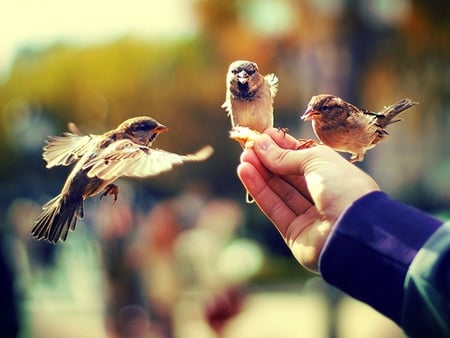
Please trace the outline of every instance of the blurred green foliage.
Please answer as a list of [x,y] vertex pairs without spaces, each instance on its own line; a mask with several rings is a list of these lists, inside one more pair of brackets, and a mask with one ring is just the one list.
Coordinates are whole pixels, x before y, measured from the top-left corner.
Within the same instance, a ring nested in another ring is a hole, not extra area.
[[[235,174],[242,148],[228,137],[230,122],[221,106],[225,96],[225,77],[228,64],[239,58],[257,62],[262,73],[275,73],[280,79],[280,89],[275,101],[275,125],[289,128],[293,135],[303,138],[313,137],[311,126],[298,119],[312,95],[329,92],[368,109],[377,110],[403,97],[409,97],[421,104],[402,115],[404,122],[391,126],[389,139],[369,152],[361,166],[375,178],[383,190],[406,202],[448,218],[450,203],[450,2],[410,0],[191,0],[196,15],[198,31],[194,36],[147,40],[130,36],[93,45],[78,45],[59,40],[44,48],[23,47],[0,85],[0,220],[0,233],[15,232],[30,248],[30,266],[34,269],[40,260],[59,266],[60,292],[42,275],[49,292],[37,301],[36,314],[48,320],[41,326],[52,330],[61,314],[57,306],[53,316],[47,316],[46,306],[62,295],[73,305],[70,285],[80,285],[81,294],[92,303],[89,286],[78,281],[89,278],[86,247],[93,238],[88,219],[64,246],[47,246],[30,238],[31,219],[38,206],[29,201],[23,210],[13,206],[30,198],[41,205],[60,190],[70,168],[54,168],[47,170],[41,156],[41,148],[47,135],[59,135],[66,131],[67,123],[73,121],[83,133],[104,133],[131,116],[150,115],[169,127],[169,132],[160,136],[153,146],[177,153],[189,153],[206,144],[212,144],[215,154],[206,162],[186,165],[155,178],[129,181],[135,192],[133,218],[142,216],[136,210],[142,207],[144,215],[160,197],[171,197],[192,187],[203,197],[227,196],[239,201],[245,214],[243,224],[235,235],[253,238],[267,253],[262,270],[253,278],[253,285],[267,288],[272,283],[298,283],[311,275],[293,260],[281,237],[255,205],[244,205],[244,191]],[[138,289],[132,282],[135,277],[126,243],[99,237],[103,251],[102,273],[108,274],[108,266],[125,270],[112,274],[116,289],[121,294],[128,285],[134,298]],[[138,233],[132,240],[142,240],[144,249],[173,249],[163,241],[170,235],[170,222],[161,228],[163,242],[156,246]],[[188,197],[187,207],[174,203],[190,216],[195,213],[196,198]],[[139,274],[148,275],[153,253],[139,260],[144,268]],[[22,284],[32,289],[40,284],[24,275]],[[76,316],[83,311],[70,312],[63,310],[73,323]],[[100,211],[94,215],[116,218],[117,214]],[[115,294],[108,302],[119,306],[121,298]],[[152,226],[134,229],[146,229],[157,240]],[[9,224],[12,218],[17,218],[21,226]],[[132,246],[131,258],[139,257]],[[171,217],[174,211],[161,214]],[[157,311],[150,317],[158,319]],[[118,203],[112,210],[120,210]]]
[[129,37],[97,45],[79,46],[58,42],[47,48],[37,50],[24,48],[17,57],[6,79],[0,86],[0,153],[2,186],[12,188],[10,192],[2,191],[3,195],[14,196],[14,185],[5,184],[28,177],[30,181],[37,175],[44,180],[52,180],[56,177],[43,169],[39,150],[47,133],[60,134],[65,131],[67,122],[72,121],[85,133],[101,133],[114,127],[129,116],[151,115],[170,128],[170,132],[160,137],[155,145],[173,152],[190,152],[205,144],[212,144],[217,152],[205,163],[188,166],[144,183],[174,192],[190,180],[206,182],[214,193],[237,195],[243,194],[235,174],[240,148],[228,138],[229,121],[221,106],[225,92],[225,74],[228,64],[235,59],[249,59],[257,62],[263,73],[275,72],[280,78],[280,91],[275,102],[276,126],[287,127],[299,137],[311,137],[310,126],[299,122],[299,116],[310,96],[322,92],[332,92],[366,108],[376,110],[404,96],[420,101],[420,106],[404,115],[404,122],[393,127],[390,139],[371,152],[363,166],[376,177],[383,189],[403,197],[417,205],[433,209],[448,206],[450,199],[449,101],[450,95],[450,56],[448,4],[437,1],[424,2],[418,1],[348,1],[333,3],[329,1],[229,1],[193,0],[199,24],[198,34],[190,38],[151,41]]
[[[393,125],[388,140],[369,152],[361,166],[375,178],[383,190],[404,201],[430,212],[440,212],[440,217],[447,217],[450,207],[450,47],[450,2],[414,0],[239,0],[226,1],[207,0],[191,0],[195,10],[198,30],[195,35],[152,40],[128,36],[94,45],[76,45],[61,40],[44,48],[23,47],[0,85],[0,219],[5,220],[0,226],[0,232],[13,231],[29,241],[30,208],[17,213],[25,218],[21,227],[8,230],[7,210],[14,200],[30,198],[41,204],[59,192],[70,168],[54,168],[47,170],[41,156],[42,146],[47,135],[60,135],[67,130],[67,122],[74,122],[83,133],[104,133],[131,116],[149,115],[169,127],[169,132],[159,136],[154,146],[177,153],[191,152],[208,143],[216,149],[209,161],[187,165],[155,178],[129,181],[135,192],[133,211],[142,207],[145,213],[160,198],[173,196],[193,186],[208,197],[227,196],[239,201],[245,214],[244,222],[235,235],[253,238],[268,254],[262,269],[251,281],[255,287],[308,279],[311,274],[297,265],[278,233],[256,206],[244,204],[244,191],[235,173],[242,148],[228,137],[230,122],[221,106],[225,97],[225,76],[229,63],[240,58],[257,62],[262,73],[275,73],[280,79],[279,93],[275,99],[275,126],[288,128],[292,134],[302,138],[313,137],[311,126],[299,119],[311,96],[321,93],[333,93],[364,108],[377,110],[407,96],[421,104],[402,115],[403,122]],[[71,244],[75,240],[85,226],[72,235]],[[85,266],[84,259],[80,260],[77,251],[75,260]],[[110,261],[114,267],[120,265],[115,257]],[[130,276],[126,271],[121,277],[125,280]],[[31,246],[43,245],[33,240]],[[68,286],[64,279],[64,296]]]

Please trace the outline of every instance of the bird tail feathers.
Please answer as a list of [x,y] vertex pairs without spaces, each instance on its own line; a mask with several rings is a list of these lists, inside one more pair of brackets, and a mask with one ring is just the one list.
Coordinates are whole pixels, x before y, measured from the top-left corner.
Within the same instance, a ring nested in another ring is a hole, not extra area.
[[75,230],[77,219],[80,219],[84,217],[83,201],[81,197],[79,201],[72,203],[68,203],[62,200],[61,195],[58,195],[45,204],[42,212],[35,222],[31,232],[32,236],[38,239],[43,239],[53,243],[55,243],[60,239],[64,242],[67,238],[69,230],[71,231]]
[[414,102],[407,98],[403,98],[405,99],[400,100],[396,103],[392,105],[386,107],[376,115],[385,117],[382,119],[378,119],[378,123],[382,125],[383,128],[391,124],[401,121],[402,119],[396,117],[397,115],[406,110],[418,104],[418,102]]

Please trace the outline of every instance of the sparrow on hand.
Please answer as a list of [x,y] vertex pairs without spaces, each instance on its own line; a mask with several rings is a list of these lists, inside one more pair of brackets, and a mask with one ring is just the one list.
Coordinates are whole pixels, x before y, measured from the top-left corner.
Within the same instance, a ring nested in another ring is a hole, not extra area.
[[[278,90],[278,77],[273,74],[269,74],[264,76],[260,74],[257,64],[253,62],[244,60],[238,60],[230,63],[226,77],[226,94],[225,101],[221,107],[226,109],[231,120],[231,124],[230,137],[241,144],[242,148],[251,144],[254,138],[268,128],[273,126],[274,122],[273,107],[273,100]],[[247,191],[246,196],[247,203],[252,203],[252,201]]]
[[350,161],[355,162],[363,160],[366,151],[374,147],[388,135],[388,133],[385,128],[391,124],[402,120],[396,117],[400,113],[418,104],[407,98],[403,99],[392,105],[385,107],[380,111],[375,113],[364,109],[359,108],[335,96],[326,94],[313,96],[308,104],[307,109],[301,117],[304,121],[312,121],[312,125],[314,132],[321,142],[338,151],[345,152],[352,154]]
[[60,165],[67,166],[71,164],[75,164],[62,189],[61,193],[45,204],[42,212],[35,222],[31,232],[34,237],[55,243],[59,240],[65,241],[68,235],[69,230],[75,230],[77,220],[84,217],[83,200],[101,193],[101,197],[112,195],[117,199],[118,187],[112,183],[121,176],[132,177],[146,177],[155,176],[185,162],[206,160],[212,153],[214,148],[206,146],[193,154],[181,155],[150,147],[159,134],[168,130],[166,126],[147,116],[141,116],[126,120],[115,129],[107,132],[102,135],[82,135],[73,122],[68,125],[70,131],[61,136],[50,137],[43,149],[43,159],[47,162],[46,167],[49,168]]
[[231,119],[232,132],[246,131],[247,127],[250,131],[262,132],[266,129],[273,126],[274,122],[273,109],[273,100],[278,90],[278,77],[273,74],[269,74],[264,76],[260,74],[256,63],[250,61],[238,60],[230,64],[226,78],[226,97],[222,107],[226,109]]

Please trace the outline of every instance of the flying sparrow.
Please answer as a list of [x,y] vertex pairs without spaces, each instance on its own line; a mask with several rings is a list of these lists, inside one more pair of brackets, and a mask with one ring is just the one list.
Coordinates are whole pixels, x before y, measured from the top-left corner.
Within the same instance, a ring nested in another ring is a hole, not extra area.
[[254,131],[261,132],[268,128],[273,126],[274,121],[273,112],[273,100],[278,90],[278,77],[273,74],[269,74],[264,76],[260,74],[256,63],[250,61],[238,60],[230,64],[226,78],[226,97],[222,107],[226,109],[231,119],[232,129],[239,127],[246,127]]
[[311,120],[314,132],[322,143],[329,146],[338,151],[346,152],[352,154],[350,160],[353,162],[362,161],[367,150],[374,147],[388,135],[388,133],[385,128],[390,124],[401,121],[396,115],[413,106],[419,104],[407,98],[403,99],[392,105],[385,107],[377,113],[359,108],[335,96],[326,94],[323,94],[312,97],[305,112],[301,118],[306,121]]
[[83,201],[102,192],[101,197],[112,194],[117,200],[118,188],[112,183],[121,176],[134,177],[145,177],[154,176],[169,170],[174,166],[190,161],[201,161],[207,159],[213,152],[213,148],[207,145],[194,154],[182,155],[151,148],[152,143],[160,133],[164,132],[169,129],[151,117],[141,116],[126,120],[116,128],[101,135],[82,135],[73,122],[68,125],[70,131],[61,136],[50,137],[43,149],[43,159],[47,162],[46,167],[49,168],[60,165],[66,166],[75,163],[74,167],[67,178],[60,194],[55,197],[45,204],[42,212],[35,222],[31,232],[34,237],[55,243],[60,239],[65,242],[69,231],[75,230],[77,219],[83,218],[84,214]]

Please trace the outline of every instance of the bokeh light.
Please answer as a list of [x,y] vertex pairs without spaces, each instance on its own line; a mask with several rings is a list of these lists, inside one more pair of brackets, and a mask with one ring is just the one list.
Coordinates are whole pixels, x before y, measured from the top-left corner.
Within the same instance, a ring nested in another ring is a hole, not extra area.
[[[229,63],[239,58],[256,61],[262,73],[275,73],[281,81],[275,102],[275,124],[302,138],[313,137],[311,126],[299,120],[311,96],[327,91],[374,112],[405,96],[421,103],[403,115],[403,121],[390,127],[389,139],[370,151],[361,166],[377,180],[383,190],[398,199],[441,217],[448,217],[450,208],[450,75],[449,4],[440,1],[392,0],[231,0],[101,1],[5,0],[0,13],[0,197],[2,278],[2,332],[11,332],[10,337],[263,337],[403,337],[402,331],[367,307],[350,300],[298,265],[271,224],[254,205],[245,204],[245,192],[235,175],[241,147],[228,138],[230,122],[221,106],[225,97],[225,74]],[[43,204],[59,192],[70,168],[45,169],[40,150],[47,135],[62,135],[72,120],[83,133],[102,133],[137,115],[152,115],[171,130],[158,138],[154,146],[178,153],[189,153],[208,143],[216,149],[214,155],[205,163],[187,164],[157,178],[141,180],[119,179],[119,201],[95,198],[86,201],[86,215],[65,243],[50,245],[31,238],[29,231]]]

